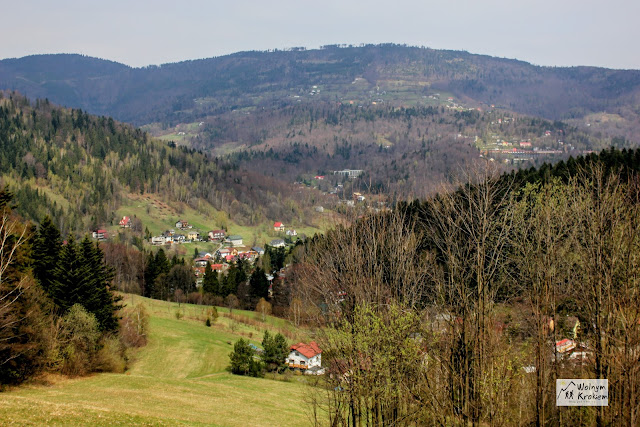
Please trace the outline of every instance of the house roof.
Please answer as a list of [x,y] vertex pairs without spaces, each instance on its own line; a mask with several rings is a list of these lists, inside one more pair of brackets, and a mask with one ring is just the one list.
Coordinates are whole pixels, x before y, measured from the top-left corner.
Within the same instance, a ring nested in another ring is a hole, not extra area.
[[307,358],[311,358],[323,352],[322,351],[314,340],[308,344],[302,343],[302,342],[295,344],[291,346],[291,350],[297,351]]
[[270,242],[270,246],[274,246],[279,244],[283,244],[286,242],[282,239],[275,239]]
[[242,236],[238,235],[232,235],[227,237],[230,240],[242,240]]
[[275,222],[274,225],[274,227],[282,227],[283,225],[283,223],[281,222]]

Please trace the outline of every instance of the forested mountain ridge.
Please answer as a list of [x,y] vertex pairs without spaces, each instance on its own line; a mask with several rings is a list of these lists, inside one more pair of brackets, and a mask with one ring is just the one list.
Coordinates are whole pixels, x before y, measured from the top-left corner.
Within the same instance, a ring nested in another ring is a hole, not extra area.
[[92,116],[80,110],[56,107],[47,101],[31,102],[17,93],[0,93],[0,179],[12,189],[21,214],[26,218],[38,222],[46,215],[52,216],[61,230],[83,234],[95,227],[116,221],[115,211],[128,194],[152,193],[175,205],[188,206],[207,215],[219,210],[240,223],[254,224],[274,217],[289,218],[292,214],[291,206],[299,206],[289,198],[289,188],[276,180],[239,171],[231,162],[210,158],[196,151],[154,140],[147,133],[109,118]]
[[[243,107],[278,105],[294,101],[291,96],[306,97],[315,85],[321,88],[314,99],[332,100],[373,97],[397,105],[416,103],[416,98],[440,91],[449,93],[471,104],[492,104],[521,113],[553,119],[575,118],[605,111],[637,119],[640,93],[640,70],[615,70],[592,67],[540,67],[520,61],[460,52],[384,44],[353,47],[328,46],[313,50],[298,49],[264,52],[242,52],[220,57],[138,68],[133,68],[107,61],[76,55],[43,55],[0,61],[0,88],[19,90],[31,97],[48,98],[55,102],[141,125],[153,122],[179,123]],[[410,89],[401,94],[398,88]]]

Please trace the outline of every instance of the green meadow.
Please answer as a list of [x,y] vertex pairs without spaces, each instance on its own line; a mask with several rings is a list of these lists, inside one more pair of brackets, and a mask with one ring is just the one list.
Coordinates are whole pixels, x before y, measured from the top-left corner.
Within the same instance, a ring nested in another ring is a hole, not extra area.
[[265,330],[280,331],[288,335],[290,341],[307,338],[281,319],[268,318],[263,323],[255,313],[238,310],[233,311],[233,318],[228,317],[228,309],[219,308],[220,317],[209,327],[205,327],[206,307],[150,300],[137,296],[125,295],[126,304],[144,304],[150,315],[150,332],[148,344],[134,353],[130,369],[123,374],[103,373],[81,378],[45,377],[35,382],[0,393],[0,425],[208,425],[231,426],[297,426],[310,424],[304,405],[305,397],[309,392],[305,377],[293,375],[285,379],[255,378],[236,376],[227,372],[228,356],[236,340],[243,337],[259,345]]

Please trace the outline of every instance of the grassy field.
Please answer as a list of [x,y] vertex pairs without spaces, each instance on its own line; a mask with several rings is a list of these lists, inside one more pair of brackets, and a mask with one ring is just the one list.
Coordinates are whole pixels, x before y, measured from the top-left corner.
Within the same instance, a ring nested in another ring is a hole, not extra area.
[[[127,304],[143,303],[151,316],[149,344],[137,353],[131,368],[124,374],[97,374],[89,377],[73,379],[56,377],[0,393],[0,425],[146,425],[297,426],[309,424],[303,402],[308,390],[304,377],[294,376],[291,381],[249,378],[232,375],[225,370],[233,343],[240,337],[244,337],[259,345],[265,329],[295,332],[283,319],[269,318],[262,324],[255,313],[233,310],[236,320],[228,318],[228,310],[219,308],[220,316],[210,329],[204,325],[205,308],[197,306],[162,302],[129,295],[124,297]],[[177,320],[175,312],[180,312],[182,317]],[[236,319],[247,319],[245,323]]]

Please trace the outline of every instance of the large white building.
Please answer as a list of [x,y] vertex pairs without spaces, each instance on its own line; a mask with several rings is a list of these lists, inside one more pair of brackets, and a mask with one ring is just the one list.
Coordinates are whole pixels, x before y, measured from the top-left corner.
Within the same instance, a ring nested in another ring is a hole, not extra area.
[[297,368],[305,370],[314,368],[321,369],[321,355],[322,351],[314,340],[308,344],[302,343],[295,344],[290,347],[291,351],[286,360],[286,362],[290,368]]

